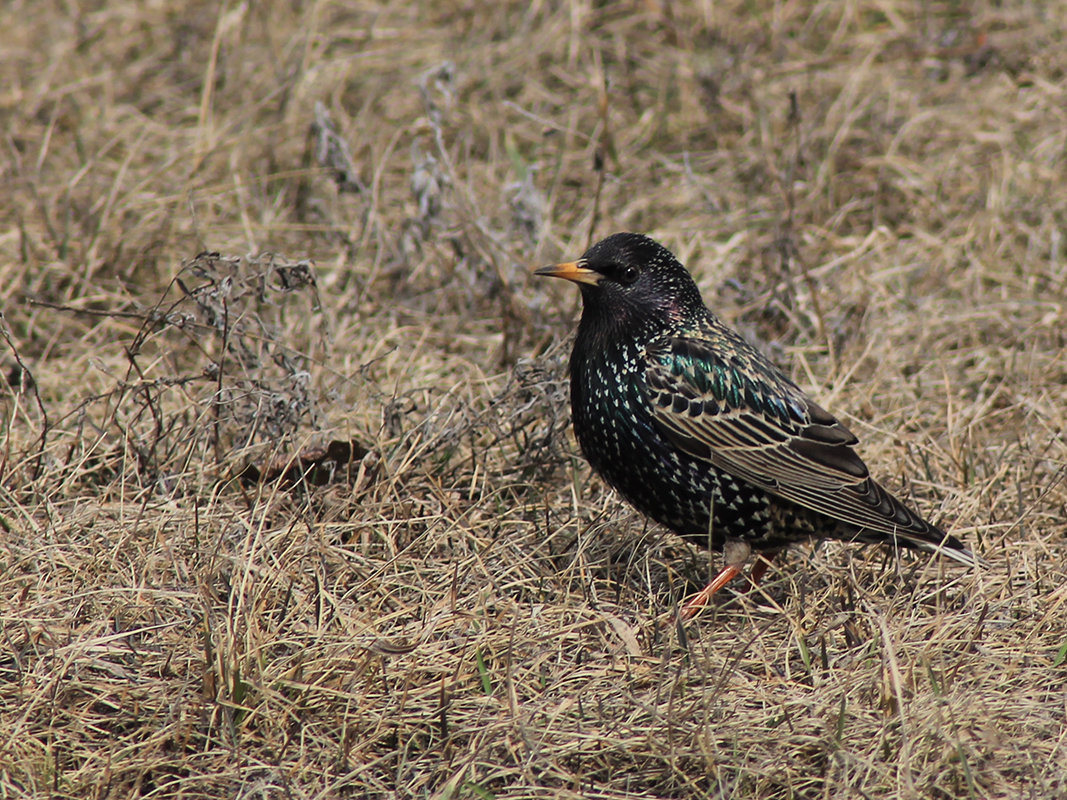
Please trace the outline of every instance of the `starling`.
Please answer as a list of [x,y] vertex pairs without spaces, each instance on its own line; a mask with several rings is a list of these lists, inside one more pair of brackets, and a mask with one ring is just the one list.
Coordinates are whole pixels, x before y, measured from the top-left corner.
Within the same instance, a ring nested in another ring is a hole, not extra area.
[[582,290],[583,310],[570,362],[572,417],[577,440],[590,465],[637,509],[682,536],[725,552],[725,565],[717,577],[682,609],[687,618],[736,575],[754,550],[763,556],[752,569],[753,582],[758,581],[774,553],[800,540],[831,538],[868,543],[885,543],[943,554],[970,566],[978,559],[959,541],[925,520],[878,484],[853,449],[858,439],[832,415],[809,399],[795,383],[707,308],[693,279],[671,252],[649,237],[621,232],[596,243],[577,261],[540,268],[534,274],[571,280]]

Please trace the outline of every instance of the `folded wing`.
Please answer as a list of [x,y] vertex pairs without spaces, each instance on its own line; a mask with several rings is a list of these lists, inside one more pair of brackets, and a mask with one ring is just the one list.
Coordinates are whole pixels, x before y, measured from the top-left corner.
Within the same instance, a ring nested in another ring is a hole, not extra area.
[[[864,541],[887,541],[939,552],[971,565],[975,560],[960,542],[919,517],[872,479],[866,466],[852,448],[858,440],[842,423],[809,399],[739,336],[728,350],[717,344],[716,337],[736,337],[730,330],[710,327],[700,334],[662,338],[646,349],[646,386],[658,429],[680,449],[768,492],[838,521],[845,535]],[[728,362],[718,352],[731,352]]]

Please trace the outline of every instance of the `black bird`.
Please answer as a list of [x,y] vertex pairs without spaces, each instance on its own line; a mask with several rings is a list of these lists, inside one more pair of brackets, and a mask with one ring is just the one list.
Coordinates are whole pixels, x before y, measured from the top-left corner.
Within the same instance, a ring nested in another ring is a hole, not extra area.
[[[534,274],[571,280],[581,288],[583,310],[570,362],[573,425],[582,451],[595,470],[638,510],[685,537],[724,551],[725,565],[716,579],[683,607],[687,618],[740,571],[753,550],[767,557],[795,542],[815,538],[889,544],[939,553],[971,566],[978,560],[961,542],[920,517],[871,478],[867,467],[853,449],[858,438],[706,307],[692,277],[670,251],[647,236],[621,232],[596,243],[577,261],[539,268]],[[755,582],[770,563],[762,558],[752,570]]]

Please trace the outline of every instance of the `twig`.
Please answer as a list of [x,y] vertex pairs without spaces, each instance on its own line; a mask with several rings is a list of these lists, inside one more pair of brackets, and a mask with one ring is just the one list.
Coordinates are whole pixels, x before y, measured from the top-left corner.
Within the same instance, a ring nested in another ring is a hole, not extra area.
[[48,415],[37,388],[37,383],[31,371],[26,365],[12,339],[4,314],[0,310],[0,334],[10,349],[18,367],[21,371],[20,378],[20,388],[23,389],[28,385],[35,399],[43,420],[40,436],[36,461],[32,473],[32,480],[36,480],[40,476],[47,439],[50,426]]

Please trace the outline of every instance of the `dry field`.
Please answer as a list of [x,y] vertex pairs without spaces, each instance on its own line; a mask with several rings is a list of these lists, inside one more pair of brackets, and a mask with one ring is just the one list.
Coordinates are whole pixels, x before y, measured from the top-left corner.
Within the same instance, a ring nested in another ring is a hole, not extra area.
[[[292,2],[10,2],[0,7],[0,172],[0,798],[1067,798],[1067,246],[1067,6],[1035,0],[770,2]],[[634,514],[588,470],[570,434],[565,362],[579,306],[577,291],[528,273],[618,229],[650,232],[692,268],[711,306],[755,340],[856,433],[873,472],[989,561],[974,571],[918,554],[835,543],[798,547],[779,560],[758,593],[724,595],[682,630],[670,614],[718,562]]]

